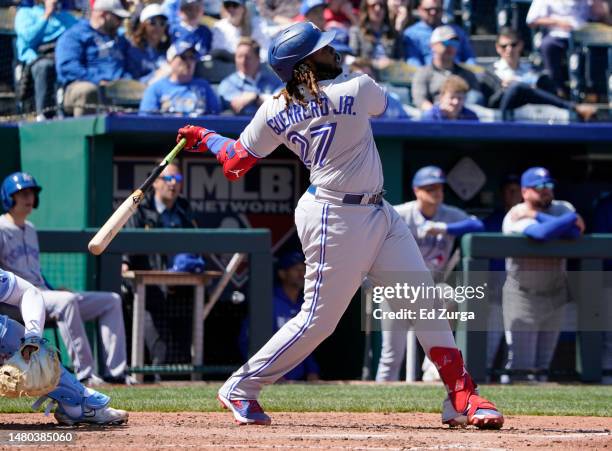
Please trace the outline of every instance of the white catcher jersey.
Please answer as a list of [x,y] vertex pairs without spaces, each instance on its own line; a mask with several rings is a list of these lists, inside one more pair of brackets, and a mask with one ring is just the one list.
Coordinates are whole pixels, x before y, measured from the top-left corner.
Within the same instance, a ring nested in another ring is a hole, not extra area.
[[310,182],[318,187],[345,193],[377,193],[383,189],[382,167],[369,122],[370,117],[382,114],[386,108],[387,99],[386,91],[367,75],[343,74],[334,79],[322,81],[319,85],[324,96],[322,106],[318,106],[306,88],[303,95],[308,102],[307,108],[293,103],[287,108],[283,97],[267,99],[259,108],[253,119],[241,134],[240,141],[249,152],[257,157],[265,157],[283,143],[310,169]]
[[450,223],[461,221],[471,217],[461,209],[444,204],[440,205],[434,217],[428,219],[424,217],[419,209],[416,201],[412,201],[400,205],[394,206],[395,209],[407,224],[416,241],[425,263],[430,270],[436,272],[444,270],[449,258],[454,245],[455,237],[448,234],[441,234],[436,236],[430,235],[420,238],[419,229],[425,226],[428,221]]

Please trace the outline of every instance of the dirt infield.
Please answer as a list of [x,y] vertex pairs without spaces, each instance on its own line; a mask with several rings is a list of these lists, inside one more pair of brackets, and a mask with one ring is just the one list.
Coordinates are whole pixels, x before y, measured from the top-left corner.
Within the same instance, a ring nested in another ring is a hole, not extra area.
[[557,449],[593,449],[612,448],[612,418],[511,416],[507,418],[506,425],[501,431],[480,431],[472,429],[449,429],[439,425],[439,416],[432,414],[326,413],[273,413],[273,426],[235,426],[228,413],[137,413],[130,413],[129,425],[123,427],[109,428],[84,427],[72,429],[54,427],[52,418],[36,414],[3,414],[0,429],[2,449],[32,449],[31,445],[7,444],[9,432],[28,432],[71,431],[76,434],[76,439],[70,448],[87,450],[102,449],[167,449],[172,448],[215,449],[344,449],[377,450],[480,449],[494,450],[511,449],[528,449],[550,447]]

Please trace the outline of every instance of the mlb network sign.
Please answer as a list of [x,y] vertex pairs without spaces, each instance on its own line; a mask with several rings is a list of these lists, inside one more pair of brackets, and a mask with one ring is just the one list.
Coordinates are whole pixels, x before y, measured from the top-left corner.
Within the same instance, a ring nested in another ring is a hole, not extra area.
[[223,169],[216,160],[192,158],[184,160],[184,172],[186,179],[185,193],[190,202],[194,212],[207,216],[212,215],[224,218],[245,215],[293,215],[299,188],[299,167],[297,161],[269,160],[261,160],[250,171],[246,176],[234,182],[227,180],[223,173]]
[[[189,200],[199,227],[214,228],[222,227],[227,228],[270,228],[275,250],[293,233],[293,217],[295,206],[300,196],[301,165],[297,160],[262,159],[242,178],[235,182],[228,181],[224,176],[222,168],[214,158],[190,157],[182,160],[181,167],[184,177],[182,195]],[[115,206],[119,205],[138,185],[144,181],[156,164],[156,159],[147,157],[114,157],[114,200]]]

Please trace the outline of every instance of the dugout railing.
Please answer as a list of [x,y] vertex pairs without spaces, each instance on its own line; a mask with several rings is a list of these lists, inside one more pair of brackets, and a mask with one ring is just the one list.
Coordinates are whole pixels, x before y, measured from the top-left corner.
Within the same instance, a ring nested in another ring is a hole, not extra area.
[[[512,257],[562,258],[575,259],[579,265],[570,272],[569,281],[573,299],[576,303],[576,371],[582,382],[600,382],[602,377],[603,331],[612,330],[612,325],[606,323],[607,308],[611,300],[606,298],[605,285],[610,279],[604,271],[604,260],[612,258],[612,235],[606,234],[586,235],[575,241],[559,240],[547,242],[537,242],[521,236],[509,236],[496,233],[466,234],[461,241],[463,273],[463,283],[467,286],[475,286],[486,282],[490,260]],[[475,321],[471,321],[467,324],[459,324],[456,334],[457,340],[472,374],[476,380],[485,381],[487,373],[486,363],[487,339],[486,324],[488,308],[487,303],[459,304],[459,311],[465,311],[478,309]]]
[[[270,231],[265,229],[197,229],[124,230],[119,233],[103,254],[97,257],[90,255],[85,257],[88,243],[98,229],[72,230],[59,230],[43,229],[38,231],[41,254],[83,254],[81,261],[87,268],[87,289],[120,292],[122,279],[121,274],[122,254],[176,254],[181,252],[222,254],[238,252],[248,254],[248,265],[249,277],[247,294],[250,326],[249,343],[249,355],[258,350],[269,338],[273,332],[272,298],[273,268]],[[204,365],[200,367],[186,365],[161,365],[130,368],[130,372],[143,373],[209,373],[228,372],[230,368],[211,368]],[[224,346],[224,343],[208,343],[207,346]],[[53,270],[61,272],[62,268]]]

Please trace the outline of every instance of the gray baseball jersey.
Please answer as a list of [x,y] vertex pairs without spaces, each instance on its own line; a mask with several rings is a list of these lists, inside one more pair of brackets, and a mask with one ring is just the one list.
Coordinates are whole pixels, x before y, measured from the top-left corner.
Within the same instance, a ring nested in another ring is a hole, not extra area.
[[[565,284],[565,269],[566,263],[565,259],[553,258],[533,258],[506,258],[506,269],[509,276],[518,282],[521,286],[541,292],[545,291],[558,289],[561,285]],[[532,218],[523,218],[516,220],[513,219],[513,214],[525,204],[521,203],[511,209],[506,215],[503,221],[502,228],[502,232],[506,234],[523,234],[525,229],[531,225],[537,224],[537,220]],[[560,216],[566,213],[575,211],[574,207],[568,202],[559,200],[554,200],[548,209],[542,212],[554,216]]]
[[404,219],[416,241],[427,267],[433,272],[443,271],[449,258],[455,242],[455,237],[448,234],[440,234],[436,236],[430,235],[424,236],[418,230],[422,228],[429,222],[435,222],[452,223],[464,220],[471,217],[461,209],[444,204],[440,205],[434,217],[430,218],[425,218],[419,209],[417,201],[411,201],[394,207],[401,217]]
[[[293,104],[287,110],[284,98],[270,99],[262,104],[253,119],[240,136],[241,143],[255,156],[266,157],[282,143],[298,156],[310,170],[310,180],[316,187],[308,190],[299,200],[295,213],[296,229],[304,251],[306,267],[304,294],[305,301],[299,313],[282,327],[263,348],[229,378],[219,391],[226,399],[256,399],[263,386],[274,382],[302,361],[333,331],[366,274],[374,285],[390,285],[395,282],[394,273],[411,273],[421,277],[413,283],[434,284],[405,223],[387,201],[359,204],[345,202],[346,194],[369,194],[381,192],[383,185],[382,167],[369,122],[370,117],[384,112],[386,105],[386,92],[367,75],[342,75],[320,83],[322,105],[310,100],[306,108]],[[423,348],[427,351],[433,346],[456,347],[448,321],[436,318],[433,322],[415,319],[414,328]],[[424,305],[432,304],[432,300],[422,299]],[[305,98],[310,99],[310,93],[305,90]]]
[[42,276],[39,260],[39,245],[36,230],[32,224],[27,220],[24,227],[16,226],[9,218],[7,214],[0,216],[0,263],[3,269],[10,271],[40,288],[45,288],[45,282]]
[[385,91],[368,76],[361,74],[342,74],[332,80],[328,80],[318,83],[324,95],[321,107],[312,99],[307,108],[293,104],[287,110],[284,98],[270,98],[264,102],[240,137],[241,143],[255,156],[264,157],[273,152],[282,143],[296,154],[310,170],[310,182],[319,187],[345,193],[377,193],[383,189],[382,167],[369,122],[370,116],[380,115],[385,111],[387,99]]

